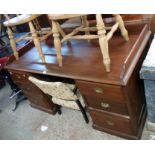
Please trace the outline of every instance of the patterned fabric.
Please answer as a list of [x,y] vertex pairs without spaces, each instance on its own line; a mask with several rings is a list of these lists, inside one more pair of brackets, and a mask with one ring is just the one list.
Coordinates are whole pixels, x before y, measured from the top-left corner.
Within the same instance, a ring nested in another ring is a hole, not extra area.
[[76,110],[80,110],[77,104],[76,105],[76,101],[68,101],[56,98],[52,97],[53,104],[54,103],[64,107],[71,108]]
[[74,88],[75,90],[75,85],[71,84],[64,83],[60,82],[48,82],[40,80],[37,79],[33,77],[31,77],[27,78],[44,92],[44,93],[49,95],[53,97],[52,98],[53,103],[69,108],[75,109],[76,110],[80,110],[76,102],[77,99],[79,99],[83,107],[85,106],[85,104],[82,96],[79,90],[78,89],[75,95],[73,92]]
[[[53,97],[52,99],[53,103],[57,104],[61,106],[68,107],[66,108],[71,108],[75,110],[80,110],[76,102],[77,101],[69,101],[56,98]],[[81,103],[84,108],[85,106],[85,104],[82,96],[80,92],[81,91],[77,91],[77,94],[76,94]]]
[[77,96],[73,93],[73,89],[75,88],[75,85],[67,84],[60,82],[48,82],[40,80],[37,79],[33,77],[31,77],[27,78],[44,92],[44,93],[56,98],[64,100],[76,101],[77,100]]

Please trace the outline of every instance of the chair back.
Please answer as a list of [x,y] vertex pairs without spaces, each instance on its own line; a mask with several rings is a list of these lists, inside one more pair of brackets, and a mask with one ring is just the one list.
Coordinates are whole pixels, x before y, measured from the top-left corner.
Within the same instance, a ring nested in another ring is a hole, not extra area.
[[43,91],[44,93],[56,98],[64,100],[69,100],[73,101],[77,100],[77,96],[76,96],[71,88],[67,86],[68,85],[62,82],[48,82],[40,80],[36,78],[30,76],[28,79]]

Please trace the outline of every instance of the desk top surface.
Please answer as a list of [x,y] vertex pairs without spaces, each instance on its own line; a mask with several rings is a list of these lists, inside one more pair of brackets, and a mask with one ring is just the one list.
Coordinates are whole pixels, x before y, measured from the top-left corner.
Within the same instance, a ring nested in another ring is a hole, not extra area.
[[[56,58],[55,49],[44,44],[42,44],[43,51],[45,55],[46,64],[42,63],[38,54],[38,53],[34,47],[29,50],[23,55],[22,55],[18,61],[13,61],[12,63],[8,64],[7,69],[11,69],[15,70],[24,71],[32,73],[44,74],[75,79],[103,83],[120,85],[124,85],[127,73],[133,71],[134,65],[130,68],[132,62],[136,64],[138,60],[137,53],[142,52],[150,37],[147,25],[138,25],[132,26],[131,25],[127,27],[129,34],[129,41],[125,43],[124,39],[120,35],[114,34],[114,36],[109,42],[109,51],[111,59],[112,64],[110,73],[106,73],[104,66],[102,62],[102,55],[97,40],[92,40],[90,43],[85,40],[79,40],[71,41],[71,44],[63,43],[62,47],[63,63],[63,67],[59,67]],[[133,61],[135,58],[137,60]]]

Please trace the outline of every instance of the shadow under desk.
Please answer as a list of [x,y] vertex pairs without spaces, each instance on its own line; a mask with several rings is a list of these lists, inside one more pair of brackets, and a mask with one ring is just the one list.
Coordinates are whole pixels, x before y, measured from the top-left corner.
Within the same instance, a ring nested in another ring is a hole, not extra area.
[[114,34],[114,37],[109,42],[109,51],[112,64],[110,73],[106,73],[102,60],[102,55],[97,40],[92,40],[90,43],[85,40],[78,40],[70,41],[72,44],[63,43],[62,48],[63,66],[59,68],[56,56],[55,49],[44,44],[42,46],[45,57],[47,63],[42,63],[38,54],[34,47],[30,46],[22,50],[20,58],[18,61],[11,59],[11,61],[6,68],[8,69],[14,80],[21,88],[30,101],[31,102],[31,106],[52,114],[57,113],[57,106],[50,102],[52,101],[27,79],[31,75],[39,77],[50,78],[56,77],[59,78],[65,78],[73,80],[76,84],[84,98],[87,107],[93,122],[93,128],[122,137],[130,139],[140,139],[146,117],[146,106],[143,82],[139,77],[139,71],[142,63],[146,55],[152,38],[148,26],[145,24],[140,24],[138,25],[130,25],[125,27],[128,29],[130,40],[126,43],[120,34]]

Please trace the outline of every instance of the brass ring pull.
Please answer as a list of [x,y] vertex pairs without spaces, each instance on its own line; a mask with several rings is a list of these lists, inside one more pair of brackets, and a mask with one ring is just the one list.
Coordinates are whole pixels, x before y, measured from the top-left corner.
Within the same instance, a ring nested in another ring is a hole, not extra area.
[[106,109],[110,107],[111,106],[107,103],[101,102],[101,107]]

